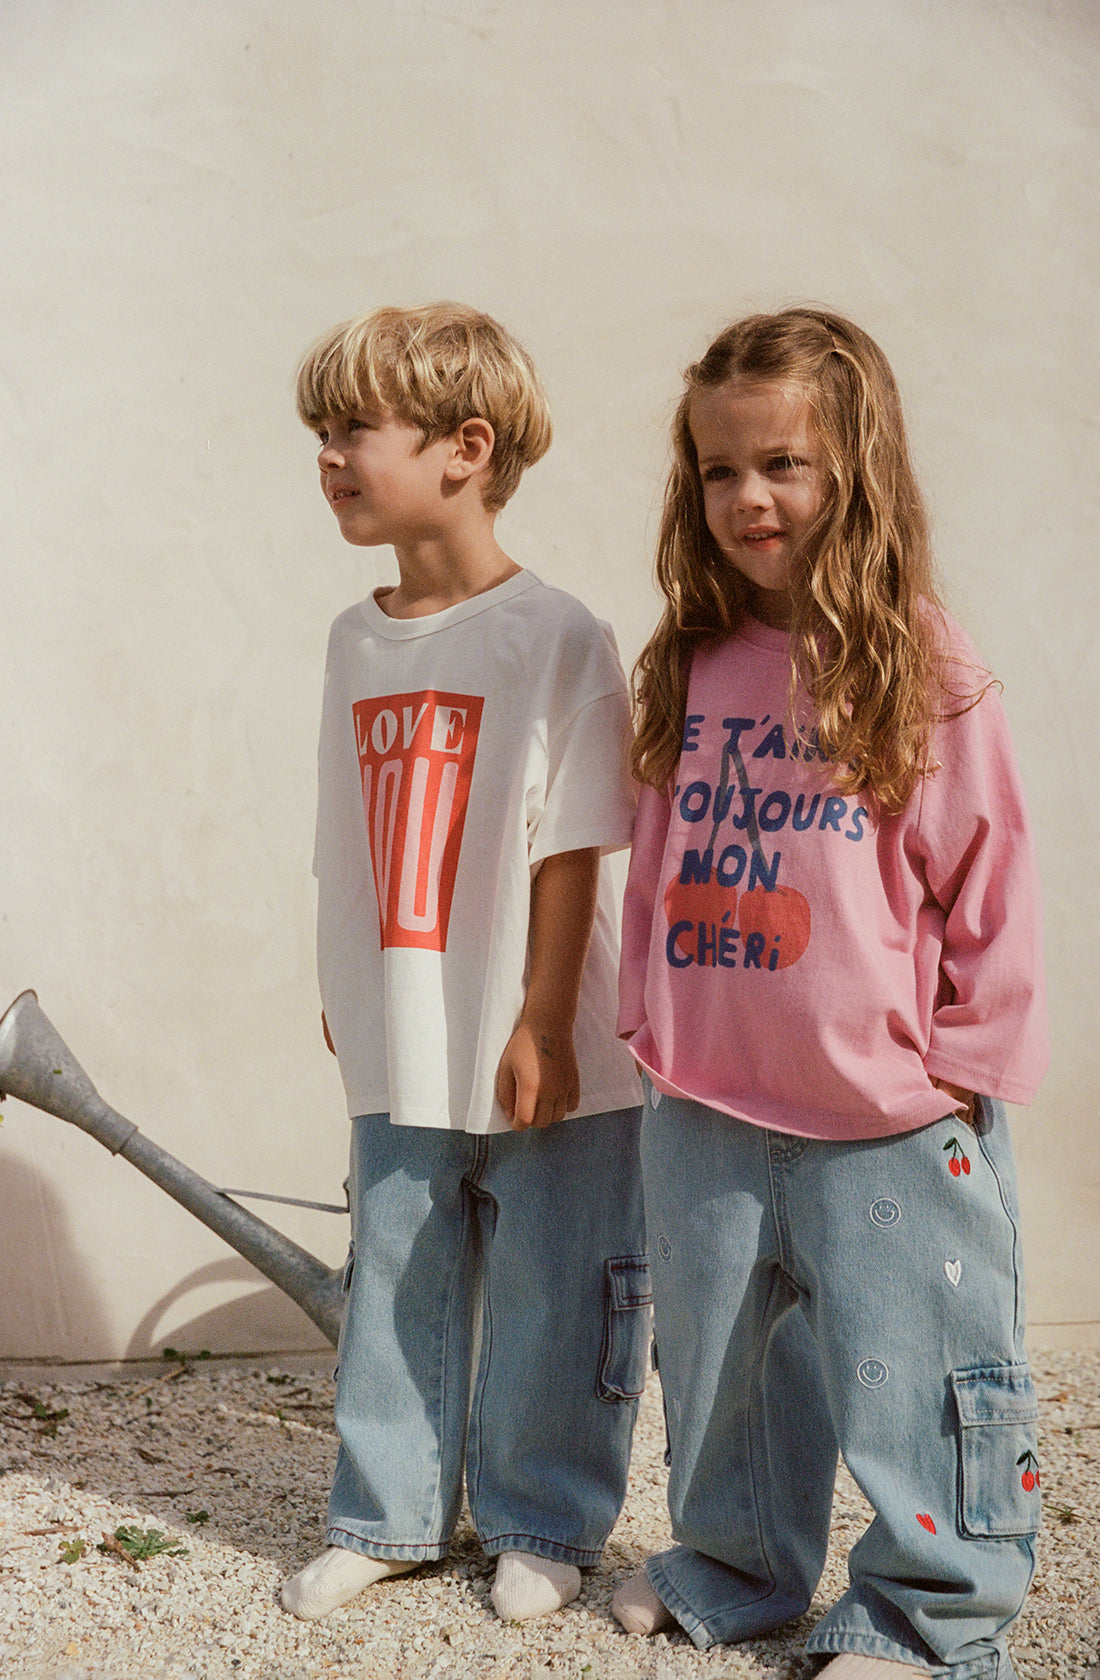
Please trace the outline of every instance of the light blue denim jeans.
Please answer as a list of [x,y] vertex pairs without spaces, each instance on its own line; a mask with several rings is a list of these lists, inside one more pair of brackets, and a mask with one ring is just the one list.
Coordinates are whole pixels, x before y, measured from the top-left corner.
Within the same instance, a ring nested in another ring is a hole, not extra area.
[[699,1649],[758,1635],[806,1612],[820,1577],[827,1546],[838,1447],[876,1516],[849,1556],[849,1590],[813,1629],[809,1654],[862,1653],[966,1680],[1013,1676],[1003,1636],[1031,1585],[1039,1510],[1035,1400],[1023,1346],[1023,1298],[1015,1178],[1002,1105],[981,1098],[975,1129],[952,1117],[900,1137],[835,1144],[771,1132],[648,1088],[642,1154],[655,1306],[655,1337],[670,1443],[670,1509],[676,1546],[647,1564],[653,1587]]
[[520,1550],[582,1566],[594,1565],[623,1503],[636,1405],[646,1377],[651,1310],[638,1152],[638,1108],[562,1122],[546,1129],[488,1135],[391,1126],[385,1114],[353,1120],[350,1186],[352,1232],[335,1408],[339,1450],[328,1515],[327,1542],[372,1557],[427,1560],[445,1555],[460,1513],[464,1470],[473,1523],[488,1555]]

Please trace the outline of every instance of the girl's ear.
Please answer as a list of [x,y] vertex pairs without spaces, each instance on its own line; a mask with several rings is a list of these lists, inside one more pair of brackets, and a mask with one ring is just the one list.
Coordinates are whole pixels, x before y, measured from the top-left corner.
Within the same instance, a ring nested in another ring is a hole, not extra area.
[[445,469],[445,476],[455,481],[465,480],[482,470],[488,465],[495,443],[495,433],[491,423],[480,417],[471,417],[464,421],[452,436],[452,447]]

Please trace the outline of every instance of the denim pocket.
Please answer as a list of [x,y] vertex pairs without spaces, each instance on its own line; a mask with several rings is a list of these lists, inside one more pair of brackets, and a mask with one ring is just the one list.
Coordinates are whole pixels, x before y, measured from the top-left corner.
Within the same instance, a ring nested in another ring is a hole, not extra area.
[[1036,1534],[1041,1520],[1036,1429],[1038,1406],[1027,1364],[991,1366],[951,1373],[959,1427],[959,1521],[962,1534],[976,1538],[1016,1538]]
[[646,1385],[652,1294],[648,1260],[644,1255],[609,1259],[605,1264],[605,1326],[597,1392],[601,1400],[637,1399],[643,1392]]

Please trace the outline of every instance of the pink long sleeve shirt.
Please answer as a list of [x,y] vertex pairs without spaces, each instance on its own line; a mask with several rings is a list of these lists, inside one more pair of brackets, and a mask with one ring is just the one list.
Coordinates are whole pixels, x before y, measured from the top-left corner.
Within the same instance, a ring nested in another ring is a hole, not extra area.
[[[993,688],[969,711],[938,726],[933,757],[940,767],[922,781],[901,813],[874,820],[859,797],[836,795],[812,731],[789,724],[789,637],[751,620],[737,635],[694,654],[683,746],[675,784],[668,794],[642,790],[624,903],[619,1029],[657,1088],[782,1132],[829,1139],[854,1139],[902,1132],[934,1122],[951,1108],[933,1078],[1020,1104],[1031,1100],[1048,1060],[1037,874],[1024,802],[1003,707]],[[983,669],[960,630],[947,625],[963,684],[971,688]]]

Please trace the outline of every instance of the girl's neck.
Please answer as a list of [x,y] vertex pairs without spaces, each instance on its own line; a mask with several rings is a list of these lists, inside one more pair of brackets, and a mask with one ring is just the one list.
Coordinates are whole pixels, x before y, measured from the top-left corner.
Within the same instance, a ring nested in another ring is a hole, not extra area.
[[756,587],[751,587],[748,609],[752,616],[769,627],[781,630],[789,630],[792,618],[792,608],[790,596],[786,591],[768,590]]

